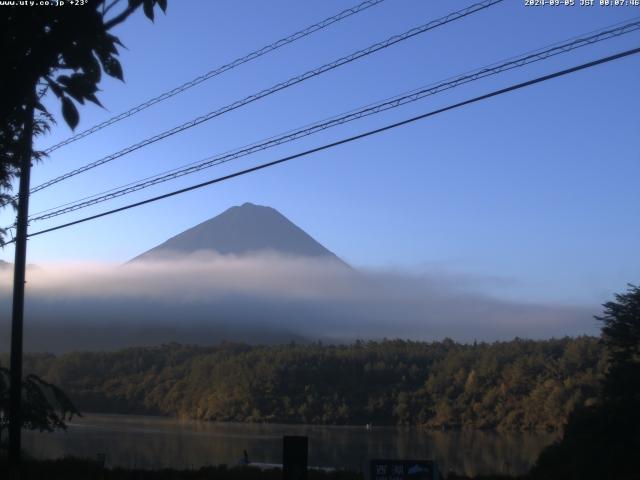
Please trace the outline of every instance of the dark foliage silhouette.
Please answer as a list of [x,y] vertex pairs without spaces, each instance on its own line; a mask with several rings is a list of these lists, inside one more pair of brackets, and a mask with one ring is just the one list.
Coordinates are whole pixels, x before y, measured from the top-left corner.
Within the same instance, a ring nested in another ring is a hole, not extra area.
[[[37,136],[49,130],[54,118],[40,101],[49,91],[58,98],[64,120],[73,129],[79,124],[79,113],[76,105],[88,101],[100,105],[97,94],[102,72],[123,81],[123,70],[118,60],[118,46],[122,46],[120,39],[109,32],[141,7],[147,17],[153,20],[155,5],[166,11],[167,0],[94,0],[82,5],[52,6],[3,6],[0,18],[0,57],[2,61],[2,74],[0,78],[0,206],[14,203],[11,193],[11,182],[19,173],[19,164],[26,140],[24,130],[31,114],[31,106],[35,109],[33,135]],[[43,152],[33,152],[33,160],[43,158]],[[6,232],[0,232],[1,241]]]
[[[47,382],[35,375],[28,375],[22,383],[23,398],[22,419],[22,426],[27,429],[50,432],[60,429],[66,429],[65,421],[80,413],[62,390],[56,386]],[[0,444],[2,444],[3,434],[9,425],[9,397],[10,371],[0,366]]]
[[640,388],[640,287],[630,285],[626,293],[616,295],[615,300],[604,304],[604,316],[595,318],[603,322],[602,341],[606,350],[607,360],[606,375],[602,383],[601,394],[596,404],[579,408],[571,415],[561,441],[542,452],[533,476],[542,479],[598,479],[602,478],[625,480],[637,479],[640,472]]

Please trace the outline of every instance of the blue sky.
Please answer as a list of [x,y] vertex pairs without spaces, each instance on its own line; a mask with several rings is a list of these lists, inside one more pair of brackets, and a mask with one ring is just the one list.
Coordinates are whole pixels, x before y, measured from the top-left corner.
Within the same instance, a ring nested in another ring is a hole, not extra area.
[[[598,304],[638,280],[640,224],[639,82],[640,58],[636,56],[434,117],[412,125],[235,180],[29,240],[29,263],[101,261],[121,263],[187,228],[246,201],[275,207],[350,264],[363,267],[453,271],[487,279],[487,288],[500,295],[529,301]],[[268,97],[32,196],[32,213],[215,154],[494,62],[640,15],[640,7],[525,7],[522,0],[510,0]],[[128,49],[121,52],[126,83],[105,79],[100,97],[107,110],[90,105],[82,107],[79,131],[205,72],[352,5],[355,1],[173,1],[153,25],[140,13],[116,32]],[[32,185],[39,183],[305,71],[473,3],[469,1],[390,0],[212,80],[123,122],[57,151],[33,170]],[[89,209],[30,227],[38,230],[276,158],[614,52],[638,46],[640,34],[632,34],[463,87],[372,118],[366,119]],[[39,139],[37,145],[44,148],[72,134],[61,120],[50,135]],[[13,249],[6,247],[0,257],[12,261]],[[0,215],[4,225],[12,221],[7,210]]]

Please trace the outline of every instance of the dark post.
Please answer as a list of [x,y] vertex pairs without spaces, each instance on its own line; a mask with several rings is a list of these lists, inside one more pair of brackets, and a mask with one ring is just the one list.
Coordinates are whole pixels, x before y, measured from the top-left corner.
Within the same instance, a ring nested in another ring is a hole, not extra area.
[[15,244],[15,257],[13,295],[10,368],[11,377],[10,381],[9,430],[9,464],[12,471],[17,474],[20,463],[21,449],[21,408],[23,336],[24,293],[25,279],[28,209],[30,182],[30,174],[32,155],[32,140],[34,116],[34,108],[33,99],[30,98],[26,110],[26,115],[23,133],[23,149],[20,167],[20,174],[18,204]]
[[308,445],[308,438],[305,436],[283,436],[283,480],[307,480]]

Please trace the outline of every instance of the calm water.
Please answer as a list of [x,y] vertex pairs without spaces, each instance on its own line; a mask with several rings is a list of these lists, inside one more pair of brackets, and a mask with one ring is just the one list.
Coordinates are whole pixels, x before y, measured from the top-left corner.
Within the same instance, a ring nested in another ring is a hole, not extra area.
[[72,421],[67,432],[48,434],[25,433],[24,447],[32,455],[39,458],[57,458],[71,455],[93,458],[99,453],[105,453],[108,466],[151,468],[168,467],[187,468],[221,464],[236,465],[246,448],[251,462],[282,463],[282,435],[305,435],[309,437],[309,465],[361,470],[368,458],[436,459],[442,471],[471,475],[495,473],[515,474],[524,473],[531,467],[541,449],[556,439],[554,434],[507,434],[483,432],[440,432],[424,431],[412,428],[375,427],[369,432],[363,427],[349,427],[299,426],[268,424],[261,425],[198,422],[152,417],[120,415],[86,414],[83,418]]

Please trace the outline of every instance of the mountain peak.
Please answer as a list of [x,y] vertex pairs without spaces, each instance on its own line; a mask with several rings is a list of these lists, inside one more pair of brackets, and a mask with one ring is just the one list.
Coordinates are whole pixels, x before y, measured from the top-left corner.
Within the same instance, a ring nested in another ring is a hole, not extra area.
[[292,256],[322,258],[343,263],[340,259],[274,208],[246,202],[239,206],[233,206],[220,214],[185,231],[169,239],[163,243],[136,257],[132,261],[161,259],[181,254],[190,254],[199,251],[214,251],[222,255],[242,255],[254,253],[269,252]]

